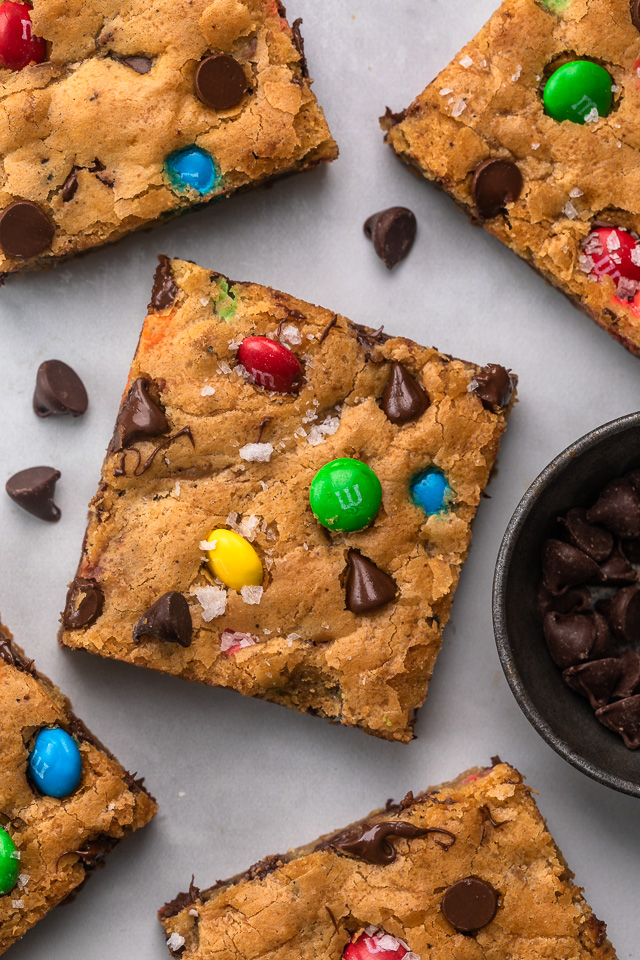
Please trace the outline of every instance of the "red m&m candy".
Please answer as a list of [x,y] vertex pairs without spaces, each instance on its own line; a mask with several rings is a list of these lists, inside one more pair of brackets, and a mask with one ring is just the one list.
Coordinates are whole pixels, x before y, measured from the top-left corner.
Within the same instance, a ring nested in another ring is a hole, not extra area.
[[263,336],[252,336],[244,339],[238,350],[238,359],[255,383],[270,391],[281,393],[294,393],[302,376],[302,368],[296,356],[283,345]]
[[46,54],[46,44],[43,39],[32,34],[32,26],[28,5],[8,0],[0,4],[0,66],[15,71],[21,70],[30,63],[40,63],[44,61]]
[[600,280],[605,276],[610,276],[616,285],[617,295],[622,299],[633,299],[640,288],[640,244],[627,230],[611,227],[598,227],[591,232],[584,246],[584,254],[579,258],[583,270],[593,279]]
[[344,960],[389,960],[412,960],[416,957],[401,940],[373,927],[369,927],[358,937],[346,946],[343,956]]

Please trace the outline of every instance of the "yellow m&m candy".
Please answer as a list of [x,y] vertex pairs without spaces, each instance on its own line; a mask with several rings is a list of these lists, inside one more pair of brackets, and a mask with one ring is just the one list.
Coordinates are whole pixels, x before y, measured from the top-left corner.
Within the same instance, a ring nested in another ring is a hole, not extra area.
[[239,591],[245,586],[258,586],[262,584],[263,578],[263,566],[257,553],[250,543],[243,537],[234,531],[220,528],[212,531],[207,538],[207,542],[212,542],[212,549],[207,552],[207,565],[214,576],[229,588]]

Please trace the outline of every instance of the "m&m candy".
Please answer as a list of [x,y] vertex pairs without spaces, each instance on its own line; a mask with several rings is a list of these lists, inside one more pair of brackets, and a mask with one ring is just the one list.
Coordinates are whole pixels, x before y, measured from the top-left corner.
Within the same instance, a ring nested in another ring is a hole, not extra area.
[[364,528],[372,522],[380,507],[382,496],[380,481],[372,469],[364,463],[356,459],[340,458],[325,464],[316,474],[310,487],[310,503],[315,518],[324,526],[331,530],[342,531],[356,531]]
[[443,473],[436,468],[429,468],[413,478],[410,485],[411,495],[414,502],[423,509],[428,516],[441,512],[446,506],[452,491]]
[[11,891],[15,886],[18,879],[20,868],[20,862],[17,854],[16,847],[12,839],[4,829],[0,827],[0,895],[5,895]]
[[624,299],[632,299],[640,286],[640,244],[628,231],[612,227],[598,227],[592,231],[585,243],[580,261],[583,270],[593,279],[600,280],[605,276],[610,276],[616,285],[618,295]]
[[229,588],[239,592],[246,586],[260,586],[263,581],[264,573],[261,560],[254,548],[244,537],[232,530],[221,528],[213,530],[206,539],[213,544],[211,550],[207,552],[207,565],[214,576]]
[[42,794],[56,798],[66,798],[78,788],[82,774],[82,760],[80,751],[74,739],[62,728],[41,729],[36,738],[35,743],[30,755],[28,768],[30,777],[33,783]]
[[408,946],[397,938],[381,930],[369,928],[349,943],[343,953],[344,960],[383,960],[401,960],[410,952]]
[[181,192],[187,189],[192,189],[201,194],[205,194],[211,191],[217,184],[219,177],[217,169],[213,159],[209,153],[198,147],[193,145],[177,151],[170,155],[165,164],[168,177],[175,190]]
[[40,63],[44,61],[46,54],[46,42],[41,38],[33,35],[30,14],[28,5],[8,0],[0,4],[0,66],[13,71],[19,71],[30,63]]
[[609,73],[601,66],[588,60],[579,60],[564,64],[553,73],[546,84],[543,95],[545,110],[551,117],[559,122],[567,120],[580,124],[591,122],[607,116],[611,111],[613,104],[612,79]]
[[294,393],[302,376],[302,368],[296,356],[287,347],[264,336],[250,336],[243,340],[238,350],[238,359],[255,383],[270,391],[282,393]]

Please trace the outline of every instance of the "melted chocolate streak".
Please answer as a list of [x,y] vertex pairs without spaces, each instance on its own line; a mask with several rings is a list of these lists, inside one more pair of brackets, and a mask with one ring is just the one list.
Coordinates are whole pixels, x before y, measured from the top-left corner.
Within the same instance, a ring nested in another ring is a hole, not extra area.
[[387,821],[371,825],[364,823],[357,834],[350,833],[329,841],[329,845],[341,852],[350,854],[369,863],[377,865],[386,865],[395,861],[397,852],[390,841],[390,837],[416,838],[423,837],[432,834],[439,834],[447,839],[435,839],[435,843],[439,845],[444,851],[448,851],[456,841],[455,835],[444,828],[420,828],[404,821]]
[[191,445],[195,448],[195,443],[192,435],[190,426],[186,426],[176,433],[164,439],[153,451],[146,461],[141,465],[141,453],[138,447],[133,447],[126,449],[122,452],[122,457],[119,465],[114,469],[113,473],[114,477],[126,476],[125,460],[126,462],[126,454],[130,451],[137,455],[137,462],[133,472],[134,476],[139,477],[149,469],[158,453],[172,442],[182,436],[188,436]]
[[322,344],[332,329],[336,324],[339,316],[336,313],[324,329],[318,339],[318,344]]

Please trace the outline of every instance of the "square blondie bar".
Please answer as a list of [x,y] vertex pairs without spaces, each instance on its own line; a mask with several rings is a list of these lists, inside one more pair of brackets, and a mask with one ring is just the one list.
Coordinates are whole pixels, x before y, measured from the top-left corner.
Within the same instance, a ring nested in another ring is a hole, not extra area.
[[402,114],[388,113],[382,120],[387,140],[399,157],[451,196],[463,210],[526,261],[617,340],[634,353],[640,353],[640,184],[637,173],[640,168],[640,6],[627,0],[504,0],[489,22]]
[[69,590],[60,638],[62,644],[265,699],[336,720],[390,740],[410,741],[416,712],[425,697],[471,533],[471,524],[491,471],[514,396],[515,378],[499,365],[477,367],[400,338],[363,328],[332,312],[260,285],[239,283],[188,262],[161,258],[149,309],[90,516],[77,575]]
[[320,957],[337,960],[476,960],[482,956],[494,960],[614,960],[615,954],[606,936],[606,925],[593,916],[518,771],[496,759],[496,766],[464,775],[457,780],[387,806],[341,832],[281,856],[268,857],[240,875],[202,891],[194,886],[158,911],[172,956],[187,960],[255,960],[259,958]]
[[[338,151],[310,86],[298,21],[290,28],[280,0],[82,0],[34,0],[33,7],[10,2],[0,4],[0,149],[3,161],[0,173],[0,271],[7,274],[49,264],[267,179],[334,159]],[[30,38],[26,53],[20,39]]]
[[4,627],[0,631],[0,955],[47,913],[74,892],[117,843],[149,822],[157,811],[156,803],[138,780],[124,770],[117,760],[99,743],[72,712],[68,699],[45,677],[39,674]]

